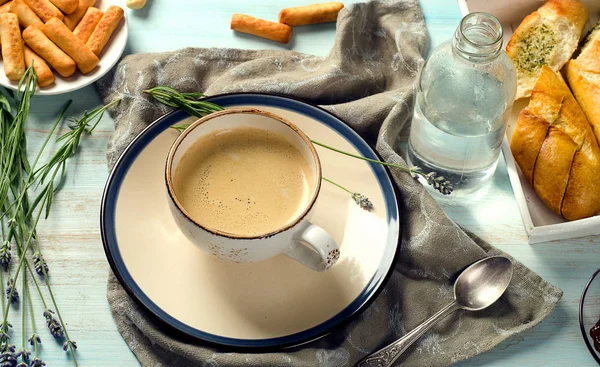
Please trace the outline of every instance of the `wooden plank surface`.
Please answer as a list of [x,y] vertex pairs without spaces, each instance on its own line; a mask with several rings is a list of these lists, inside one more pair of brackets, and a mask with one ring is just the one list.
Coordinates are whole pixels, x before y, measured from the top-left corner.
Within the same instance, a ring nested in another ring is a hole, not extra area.
[[[139,366],[116,329],[105,296],[108,267],[102,247],[99,231],[99,210],[102,191],[108,174],[105,155],[106,143],[113,130],[113,122],[106,116],[93,136],[84,138],[78,155],[69,162],[67,183],[56,197],[51,218],[40,225],[40,239],[51,267],[53,285],[70,332],[79,345],[78,356],[81,366]],[[600,264],[600,237],[590,237],[529,246],[508,179],[505,164],[501,161],[490,185],[478,197],[449,199],[442,202],[444,209],[456,222],[518,259],[548,280],[563,289],[565,294],[555,312],[537,327],[516,336],[492,351],[460,364],[466,366],[595,366],[594,362],[583,344],[577,322],[577,307],[580,294],[587,279]],[[129,11],[130,35],[126,53],[166,51],[186,46],[289,49],[319,55],[327,54],[333,43],[335,25],[329,24],[296,29],[292,43],[285,46],[244,35],[233,34],[229,29],[229,20],[234,11],[274,20],[282,6],[305,5],[307,0],[280,1],[272,0],[229,0],[207,1],[185,0],[150,0],[146,9],[136,12]],[[62,104],[69,99],[75,100],[70,114],[78,115],[101,104],[95,88],[91,86],[78,92],[56,97],[35,97],[28,129],[30,152],[36,152]],[[452,0],[421,0],[433,46],[451,37],[460,19],[459,6]],[[73,363],[50,338],[44,329],[43,318],[37,314],[37,323],[45,342],[42,356],[49,366],[69,366]],[[20,322],[18,318],[11,318],[18,336]],[[20,340],[12,340],[19,346]]]

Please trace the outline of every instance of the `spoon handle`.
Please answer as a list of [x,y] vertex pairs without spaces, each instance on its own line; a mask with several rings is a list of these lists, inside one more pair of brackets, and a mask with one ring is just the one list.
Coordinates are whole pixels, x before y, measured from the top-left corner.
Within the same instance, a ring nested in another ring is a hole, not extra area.
[[453,312],[460,308],[455,300],[449,304],[401,338],[376,352],[366,357],[356,364],[355,367],[390,367],[406,349],[410,346],[428,330],[435,324]]

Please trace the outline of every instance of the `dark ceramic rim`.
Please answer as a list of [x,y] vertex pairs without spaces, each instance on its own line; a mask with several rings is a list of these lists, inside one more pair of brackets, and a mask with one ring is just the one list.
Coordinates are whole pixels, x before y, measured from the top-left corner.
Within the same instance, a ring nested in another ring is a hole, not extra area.
[[[166,162],[165,171],[165,180],[169,196],[175,206],[183,215],[187,220],[202,229],[214,235],[232,239],[245,240],[254,240],[268,238],[290,229],[295,226],[305,218],[314,206],[320,192],[321,184],[322,170],[320,160],[316,150],[314,146],[306,134],[299,129],[296,125],[285,119],[272,113],[253,108],[232,108],[221,111],[212,113],[199,119],[193,123],[180,134],[173,144],[169,151]],[[194,129],[203,124],[220,117],[235,114],[254,114],[264,116],[280,122],[298,135],[304,142],[309,149],[315,165],[316,176],[315,181],[316,183],[312,191],[312,196],[301,213],[289,223],[270,232],[251,236],[240,234],[229,233],[215,228],[210,228],[194,219],[183,206],[177,197],[173,186],[172,161],[180,145],[185,139]]]
[[584,305],[587,293],[591,284],[600,273],[600,269],[597,269],[593,274],[585,286],[580,299],[579,310],[579,324],[583,339],[587,347],[591,354],[598,364],[600,364],[600,356],[593,346],[589,340],[588,331],[585,326],[584,319]]
[[[150,299],[137,284],[127,269],[122,259],[116,238],[114,216],[115,205],[122,180],[132,163],[149,142],[171,126],[189,117],[183,110],[177,110],[160,117],[141,132],[126,148],[118,159],[109,175],[102,199],[100,218],[100,227],[104,250],[111,268],[117,279],[131,298],[156,321],[156,325],[164,332],[187,342],[194,342],[213,345],[227,351],[272,351],[297,347],[320,338],[341,327],[357,317],[377,298],[392,275],[400,252],[401,234],[401,212],[397,200],[400,193],[387,167],[371,164],[371,168],[376,177],[385,199],[388,225],[390,229],[380,265],[361,293],[340,312],[318,325],[294,334],[265,339],[242,339],[226,337],[205,332],[194,328],[176,319],[163,310]],[[312,118],[335,130],[350,142],[363,155],[370,158],[381,160],[381,156],[362,139],[354,130],[335,115],[320,107],[295,98],[274,94],[248,92],[216,95],[206,99],[227,108],[251,105],[286,109]]]

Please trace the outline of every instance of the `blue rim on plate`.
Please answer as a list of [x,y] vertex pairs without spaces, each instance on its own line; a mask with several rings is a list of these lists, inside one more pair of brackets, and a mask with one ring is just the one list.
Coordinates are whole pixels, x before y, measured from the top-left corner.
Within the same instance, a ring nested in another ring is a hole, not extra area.
[[[269,339],[241,339],[225,337],[205,332],[185,324],[171,316],[151,300],[136,283],[125,265],[120,253],[115,231],[115,209],[120,187],[127,172],[141,151],[156,137],[171,126],[189,117],[183,110],[177,110],[161,117],[148,126],[131,142],[118,159],[110,174],[105,187],[101,205],[100,226],[104,249],[109,263],[115,275],[130,297],[159,320],[170,331],[221,346],[243,349],[268,349],[293,347],[309,342],[327,334],[334,328],[343,325],[366,309],[383,289],[392,273],[399,252],[401,235],[400,210],[396,200],[399,193],[389,174],[387,168],[380,165],[370,164],[371,168],[378,181],[384,197],[387,209],[387,222],[395,229],[390,231],[386,248],[379,268],[356,299],[333,317],[316,326],[294,334]],[[380,160],[381,158],[355,131],[340,119],[324,109],[300,100],[280,95],[257,93],[234,93],[213,96],[205,99],[225,108],[246,105],[280,108],[310,117],[337,131],[365,157]]]

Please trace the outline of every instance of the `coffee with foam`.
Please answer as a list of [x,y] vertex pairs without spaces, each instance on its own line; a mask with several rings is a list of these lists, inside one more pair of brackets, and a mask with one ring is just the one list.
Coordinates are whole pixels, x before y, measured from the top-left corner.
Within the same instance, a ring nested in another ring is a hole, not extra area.
[[300,151],[283,136],[269,131],[251,127],[215,131],[196,140],[182,157],[173,176],[174,191],[177,198],[190,217],[205,228],[240,236],[259,236],[274,232],[297,220],[305,208],[311,194],[314,179],[310,164]]

